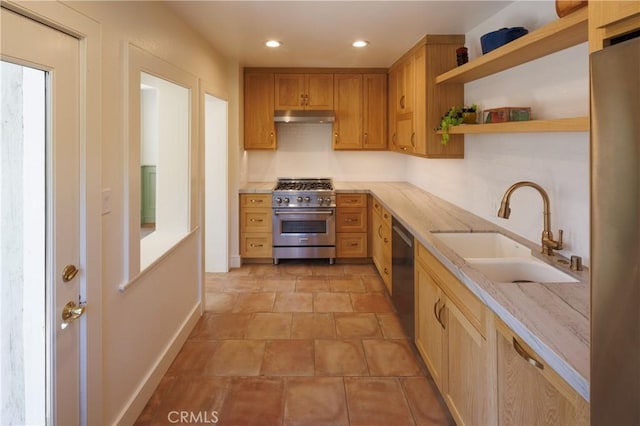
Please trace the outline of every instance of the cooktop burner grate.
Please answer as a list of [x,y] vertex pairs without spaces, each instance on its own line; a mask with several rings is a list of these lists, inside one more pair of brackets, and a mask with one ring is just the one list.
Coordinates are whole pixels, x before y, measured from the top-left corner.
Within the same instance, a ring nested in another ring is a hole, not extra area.
[[330,179],[279,179],[273,191],[333,191],[334,188]]

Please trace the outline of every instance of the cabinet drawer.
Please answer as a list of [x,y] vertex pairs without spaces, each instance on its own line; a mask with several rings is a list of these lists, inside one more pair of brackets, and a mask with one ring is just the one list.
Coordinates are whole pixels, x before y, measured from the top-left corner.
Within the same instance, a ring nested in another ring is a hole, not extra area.
[[268,233],[272,232],[272,213],[271,209],[241,209],[240,220],[240,232],[257,232]]
[[336,194],[336,203],[337,207],[367,207],[366,200],[366,194]]
[[240,233],[240,244],[241,256],[251,258],[268,258],[272,257],[272,233]]
[[260,207],[271,208],[271,194],[240,194],[240,207],[249,207],[251,208],[256,207]]
[[443,265],[421,244],[416,244],[416,257],[422,264],[434,277],[449,299],[451,299],[474,327],[480,332],[483,337],[487,338],[485,317],[486,315],[486,309],[484,303],[480,300]]
[[336,232],[366,232],[367,224],[367,216],[365,208],[336,208]]
[[367,257],[367,233],[340,233],[336,235],[336,250],[338,258],[363,258]]

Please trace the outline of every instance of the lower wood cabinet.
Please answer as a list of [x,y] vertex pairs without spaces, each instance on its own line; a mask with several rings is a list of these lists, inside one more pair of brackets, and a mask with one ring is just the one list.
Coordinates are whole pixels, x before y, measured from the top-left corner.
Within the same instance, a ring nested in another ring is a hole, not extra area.
[[442,394],[451,413],[458,425],[475,425],[496,424],[495,397],[495,369],[492,365],[491,340],[487,339],[487,330],[491,325],[491,317],[487,315],[486,307],[422,246],[422,245],[416,244],[415,291],[416,314],[415,327],[416,332],[415,343]]
[[419,242],[416,246],[415,279],[415,344],[441,393],[457,425],[589,425],[589,405],[578,393],[551,368],[505,324],[498,318],[463,284],[423,246]]
[[496,318],[497,354],[497,366],[498,416],[500,425],[589,425],[589,405],[579,394],[554,371],[528,346],[500,320]]
[[368,256],[367,235],[368,226],[367,203],[367,194],[356,193],[352,194],[336,194],[336,258],[365,258]]
[[271,194],[240,194],[240,256],[247,258],[272,258],[272,221]]
[[391,241],[392,237],[391,232],[391,223],[392,217],[390,212],[386,210],[376,198],[372,196],[371,201],[371,241],[372,249],[371,251],[372,259],[389,293],[392,294],[392,262]]

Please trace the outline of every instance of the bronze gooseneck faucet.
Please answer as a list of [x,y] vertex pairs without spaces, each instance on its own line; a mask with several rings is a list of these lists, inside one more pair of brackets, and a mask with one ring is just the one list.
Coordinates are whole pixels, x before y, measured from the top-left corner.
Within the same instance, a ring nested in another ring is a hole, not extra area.
[[563,246],[563,231],[559,229],[559,241],[554,240],[550,225],[550,215],[549,198],[545,190],[536,183],[528,181],[520,181],[509,187],[505,193],[502,199],[500,208],[497,214],[500,218],[508,219],[511,212],[510,206],[509,206],[511,194],[517,189],[524,186],[532,187],[538,191],[542,197],[543,201],[543,212],[544,226],[541,239],[542,253],[550,256],[554,255],[553,250],[562,250]]

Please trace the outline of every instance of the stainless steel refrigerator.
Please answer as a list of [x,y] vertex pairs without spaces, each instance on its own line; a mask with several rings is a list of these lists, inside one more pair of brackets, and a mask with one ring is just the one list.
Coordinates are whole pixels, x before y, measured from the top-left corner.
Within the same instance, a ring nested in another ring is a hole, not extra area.
[[640,425],[640,38],[634,38],[606,48],[591,55],[592,100],[591,115],[591,390],[591,425]]

